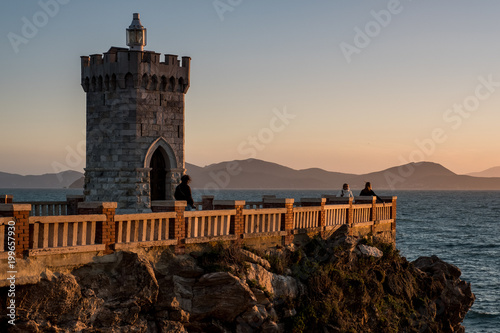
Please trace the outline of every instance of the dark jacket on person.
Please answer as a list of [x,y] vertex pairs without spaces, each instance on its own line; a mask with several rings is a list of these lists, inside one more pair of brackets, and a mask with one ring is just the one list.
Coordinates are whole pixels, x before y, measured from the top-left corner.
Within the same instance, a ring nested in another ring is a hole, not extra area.
[[174,196],[176,200],[182,200],[187,201],[187,205],[194,206],[194,202],[192,197],[191,190],[188,184],[186,183],[180,183],[176,188]]
[[360,192],[359,196],[375,196],[377,198],[377,202],[379,202],[383,203],[384,202],[378,195],[377,196],[373,190],[368,190],[365,188]]

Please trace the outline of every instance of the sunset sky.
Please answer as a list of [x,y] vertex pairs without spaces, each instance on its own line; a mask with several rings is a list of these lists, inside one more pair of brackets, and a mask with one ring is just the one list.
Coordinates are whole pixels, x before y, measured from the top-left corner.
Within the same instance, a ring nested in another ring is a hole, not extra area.
[[40,1],[1,1],[0,78],[0,172],[39,174],[69,169],[83,171],[85,160],[85,94],[80,85],[80,56],[106,52],[112,46],[125,47],[125,31],[132,19],[132,13],[140,12],[142,24],[149,30],[147,50],[192,57],[191,87],[186,97],[186,161],[201,166],[223,161],[253,157],[298,169],[316,167],[338,172],[365,173],[420,160],[436,162],[459,174],[480,171],[500,164],[500,2],[492,0],[475,1],[451,0],[354,1],[252,0],[101,1],[42,0]]

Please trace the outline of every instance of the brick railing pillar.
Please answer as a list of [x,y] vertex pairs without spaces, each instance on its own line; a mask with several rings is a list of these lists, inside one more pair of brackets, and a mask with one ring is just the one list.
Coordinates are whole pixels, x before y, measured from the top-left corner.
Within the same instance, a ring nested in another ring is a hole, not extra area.
[[348,200],[349,207],[347,213],[346,220],[347,218],[346,223],[349,227],[352,226],[353,222],[353,198],[351,197],[349,197],[349,202]]
[[204,195],[202,197],[202,210],[213,210],[214,208],[213,206],[214,196]]
[[282,219],[282,223],[281,230],[287,232],[287,233],[284,237],[283,235],[282,241],[283,245],[288,245],[293,243],[294,237],[293,231],[294,213],[294,199],[284,199],[285,209],[286,207],[286,213],[285,213],[283,218]]
[[238,200],[240,201],[235,201],[235,206],[236,214],[234,217],[234,230],[233,232],[236,237],[236,241],[238,242],[242,242],[244,232],[245,224],[243,213],[243,209],[245,208],[245,201],[243,200]]
[[13,195],[7,195],[1,194],[0,197],[0,204],[11,204],[13,201]]
[[[0,204],[0,216],[5,217],[12,217],[15,222],[15,234],[14,236],[16,257],[23,258],[27,254],[30,244],[29,216],[31,211],[31,204]],[[7,233],[9,228],[5,228],[6,234],[5,233],[4,238],[5,246],[9,239]]]
[[116,231],[115,214],[117,206],[117,202],[82,202],[78,204],[78,214],[81,215],[98,214],[102,214],[106,215],[106,221],[96,224],[96,238],[95,242],[98,244],[104,244],[105,246],[104,254],[109,254],[114,252],[114,247],[116,240]]
[[326,226],[326,216],[325,207],[327,199],[325,198],[321,198],[321,209],[319,219],[319,225],[323,230]]
[[371,216],[370,220],[373,221],[375,221],[377,219],[376,208],[377,197],[375,196],[372,197],[372,203],[371,201],[372,206],[371,211]]
[[174,201],[173,204],[174,211],[176,212],[176,215],[173,226],[173,239],[177,239],[178,243],[175,247],[175,254],[183,254],[185,251],[185,246],[186,232],[187,230],[186,225],[186,221],[184,213],[187,205],[187,201]]
[[67,206],[67,215],[77,215],[78,213],[78,205],[79,203],[84,201],[85,197],[82,195],[68,195],[66,196]]
[[230,200],[226,200],[222,201],[213,201],[213,208],[217,210],[228,209],[235,209],[237,213],[233,216],[231,216],[230,223],[229,233],[235,235],[237,242],[241,242],[244,232],[244,221],[243,210],[245,207],[246,201],[242,200],[238,200],[234,201]]

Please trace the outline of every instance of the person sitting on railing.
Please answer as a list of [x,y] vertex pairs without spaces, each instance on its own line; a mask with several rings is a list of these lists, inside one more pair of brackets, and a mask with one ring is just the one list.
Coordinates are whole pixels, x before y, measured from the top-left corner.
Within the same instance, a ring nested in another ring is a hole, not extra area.
[[183,175],[181,178],[181,182],[176,188],[174,196],[176,200],[182,200],[187,201],[186,211],[191,211],[196,209],[194,205],[194,201],[192,197],[191,190],[189,184],[191,181],[191,177],[188,175]]
[[343,189],[339,191],[338,195],[336,196],[340,197],[344,197],[348,198],[350,197],[354,197],[352,192],[349,187],[349,184],[345,183],[343,185]]
[[385,206],[385,203],[383,199],[382,199],[377,195],[375,193],[372,189],[370,181],[365,183],[365,188],[360,192],[359,196],[374,196],[377,198],[377,202],[384,203]]

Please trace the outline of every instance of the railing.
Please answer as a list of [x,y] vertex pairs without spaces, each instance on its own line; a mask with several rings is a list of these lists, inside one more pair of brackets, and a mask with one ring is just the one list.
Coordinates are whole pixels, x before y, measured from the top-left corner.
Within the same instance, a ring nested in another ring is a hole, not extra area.
[[349,205],[326,205],[325,208],[325,226],[333,226],[345,224],[347,223],[348,215]]
[[[79,206],[81,212],[88,215],[42,216],[29,216],[31,206],[26,204],[0,204],[0,212],[4,217],[0,217],[0,257],[5,256],[6,225],[16,217],[16,236],[20,235],[22,242],[16,251],[16,255],[44,255],[52,253],[102,251],[109,253],[115,250],[139,246],[183,246],[190,243],[199,243],[222,240],[232,240],[256,237],[274,236],[285,236],[282,240],[286,245],[296,234],[331,230],[346,224],[353,226],[360,223],[358,230],[377,229],[382,233],[395,231],[396,197],[384,198],[385,203],[375,203],[375,198],[365,197],[355,201],[348,199],[346,204],[344,199],[336,198],[324,199],[305,198],[296,204],[293,199],[283,199],[271,198],[261,203],[251,202],[249,206],[273,206],[274,208],[248,208],[248,203],[244,201],[212,201],[213,207],[222,208],[215,210],[185,211],[186,202],[170,201],[159,207],[166,210],[152,213],[116,215],[117,203],[84,203]],[[39,208],[39,212],[48,214],[48,210]],[[42,207],[42,203],[35,203],[34,207]],[[64,206],[60,201],[53,205]]]
[[376,204],[376,214],[377,220],[390,220],[391,218],[391,216],[392,204]]
[[175,218],[175,212],[169,212],[165,213],[155,213],[133,214],[115,215],[116,235],[116,243],[150,242],[157,241],[165,241],[173,238],[171,234],[171,219]]
[[186,231],[187,238],[197,238],[206,237],[225,236],[230,235],[230,227],[231,217],[236,214],[236,210],[215,210],[213,211],[186,211],[184,214],[186,220],[187,232]]
[[96,239],[96,232],[97,224],[106,221],[106,216],[101,214],[83,215],[59,216],[44,216],[40,217],[36,216],[29,217],[30,230],[32,243],[31,249],[42,249],[63,247],[93,245],[97,244]]
[[25,204],[32,204],[31,216],[54,216],[67,215],[68,211],[68,203],[65,201],[55,202],[57,201],[49,201],[45,202],[21,202]]
[[286,213],[286,208],[267,208],[263,209],[243,209],[244,225],[244,234],[256,234],[263,233],[276,232],[281,230],[282,214]]
[[353,223],[356,223],[367,222],[371,220],[371,214],[372,204],[353,204]]
[[316,228],[320,226],[320,217],[321,207],[317,206],[315,207],[298,207],[294,209],[294,220],[293,229],[299,229]]

